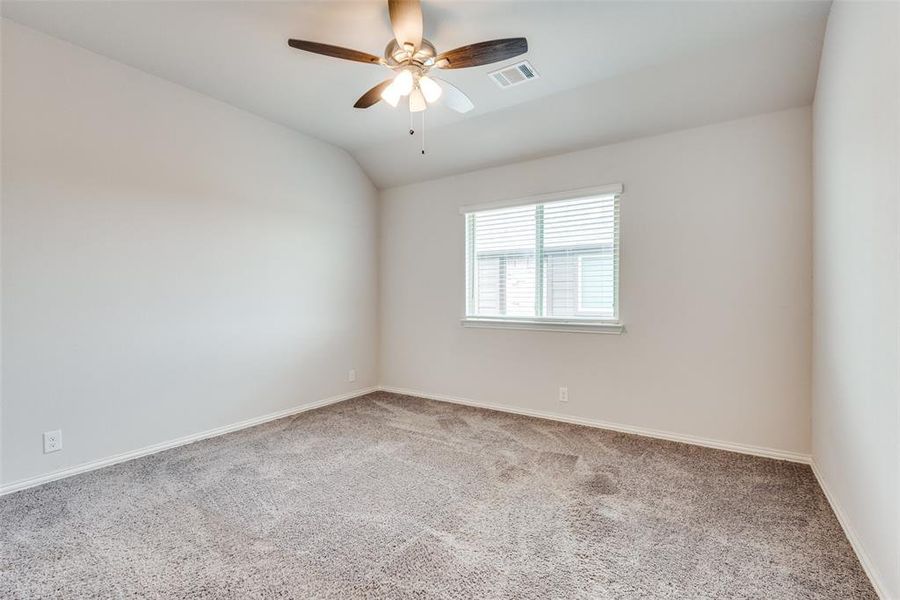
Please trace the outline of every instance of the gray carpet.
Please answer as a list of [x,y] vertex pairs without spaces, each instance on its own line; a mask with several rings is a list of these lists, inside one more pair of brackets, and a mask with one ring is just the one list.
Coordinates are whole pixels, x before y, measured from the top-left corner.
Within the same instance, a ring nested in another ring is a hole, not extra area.
[[809,467],[576,426],[383,393],[379,393],[0,498],[0,598],[476,598],[557,599],[692,598],[876,598]]

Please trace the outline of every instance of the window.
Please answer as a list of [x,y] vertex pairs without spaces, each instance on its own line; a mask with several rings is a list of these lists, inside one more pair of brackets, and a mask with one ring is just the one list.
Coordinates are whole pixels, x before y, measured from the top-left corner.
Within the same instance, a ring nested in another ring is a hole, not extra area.
[[464,324],[473,325],[547,327],[563,329],[621,331],[618,321],[618,200],[622,186],[610,186],[605,188],[545,196],[526,204],[516,202],[464,208],[466,231],[466,312]]

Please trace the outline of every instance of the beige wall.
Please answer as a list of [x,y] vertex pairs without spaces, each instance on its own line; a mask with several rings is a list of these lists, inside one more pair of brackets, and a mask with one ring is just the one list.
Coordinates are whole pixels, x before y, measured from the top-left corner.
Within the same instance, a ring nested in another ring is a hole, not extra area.
[[[3,24],[2,307],[3,361],[0,483],[6,484],[377,384],[418,392],[800,456],[810,453],[867,568],[886,597],[900,597],[900,110],[900,4],[839,2],[830,17],[815,105],[815,211],[811,211],[811,113],[797,109],[386,190],[377,215],[376,191],[347,153],[171,84],[4,20]],[[623,183],[621,313],[627,333],[610,335],[463,328],[463,228],[458,206],[609,183]],[[41,432],[63,429],[64,452],[42,455]],[[569,387],[569,403],[558,403],[557,388]]]
[[[810,293],[811,251],[811,125],[809,109],[797,109],[387,190],[381,195],[381,377],[383,385],[516,408],[609,422],[799,454],[809,454]],[[626,189],[621,201],[621,315],[628,332],[622,335],[476,329],[460,327],[464,290],[464,229],[458,206],[609,183],[623,183]],[[557,389],[568,385],[570,402],[558,403]]]
[[900,168],[900,3],[838,2],[833,6],[827,30],[814,109],[814,183],[814,299],[813,454],[818,471],[862,558],[885,598],[900,598],[900,411]]
[[[12,482],[376,384],[376,191],[352,158],[344,152],[221,103],[10,22],[3,21],[2,309],[3,313],[2,482]],[[43,455],[41,432],[61,428],[64,451]],[[356,383],[347,382],[350,367],[359,371]]]

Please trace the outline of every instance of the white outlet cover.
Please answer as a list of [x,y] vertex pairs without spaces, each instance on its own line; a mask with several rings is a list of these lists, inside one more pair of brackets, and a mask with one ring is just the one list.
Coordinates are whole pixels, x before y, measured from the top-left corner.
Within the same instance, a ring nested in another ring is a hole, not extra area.
[[62,449],[62,435],[61,430],[55,430],[53,431],[44,432],[43,439],[44,453],[50,453],[58,451]]
[[562,402],[567,402],[568,400],[568,388],[563,386],[559,388],[559,401]]
[[351,382],[355,382],[357,378],[356,370],[354,369],[350,369],[348,375],[348,381]]

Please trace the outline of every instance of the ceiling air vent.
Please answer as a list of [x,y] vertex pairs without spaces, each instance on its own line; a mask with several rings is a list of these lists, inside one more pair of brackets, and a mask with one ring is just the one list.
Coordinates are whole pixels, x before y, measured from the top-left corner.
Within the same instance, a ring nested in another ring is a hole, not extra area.
[[537,73],[528,61],[522,61],[511,66],[495,71],[489,73],[489,76],[502,88],[506,88],[524,83],[538,77]]

